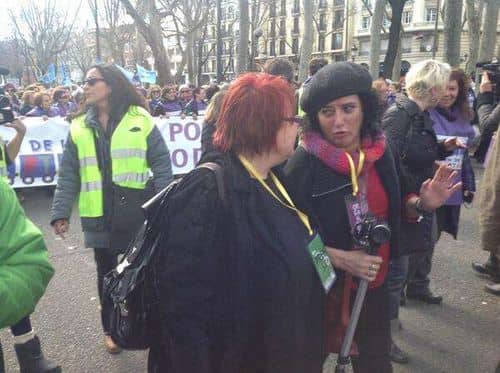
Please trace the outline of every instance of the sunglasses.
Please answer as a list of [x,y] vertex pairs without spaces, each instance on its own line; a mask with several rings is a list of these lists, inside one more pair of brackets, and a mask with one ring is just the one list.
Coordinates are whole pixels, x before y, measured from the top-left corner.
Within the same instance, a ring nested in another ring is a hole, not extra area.
[[297,124],[302,127],[303,125],[304,127],[305,122],[304,118],[300,116],[296,115],[296,116],[288,118],[284,118],[283,121],[290,122],[296,124]]
[[83,83],[84,85],[93,86],[99,82],[101,81],[105,82],[105,79],[99,78],[90,78],[83,81]]

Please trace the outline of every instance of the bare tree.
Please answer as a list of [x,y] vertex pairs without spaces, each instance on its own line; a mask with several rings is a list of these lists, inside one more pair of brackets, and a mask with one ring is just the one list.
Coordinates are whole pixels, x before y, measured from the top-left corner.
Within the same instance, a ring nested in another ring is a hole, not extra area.
[[0,40],[0,66],[8,68],[10,72],[10,75],[16,77],[21,85],[21,81],[23,74],[23,68],[25,64],[25,60],[20,49],[19,41],[14,37],[8,39]]
[[483,24],[483,31],[480,42],[479,61],[491,61],[495,54],[494,46],[496,45],[496,39],[499,8],[500,8],[500,0],[485,0],[485,8]]
[[314,29],[313,26],[313,2],[310,0],[303,0],[304,20],[304,30],[302,36],[301,46],[300,50],[299,69],[299,74],[298,79],[302,82],[307,78],[308,72],[308,64],[311,58],[313,46]]
[[150,47],[155,60],[155,68],[158,73],[158,78],[161,84],[173,81],[170,71],[169,60],[163,41],[163,34],[161,26],[161,15],[157,8],[155,0],[144,0],[145,17],[141,15],[130,1],[131,0],[120,0],[124,6],[127,12],[133,19],[138,29]]
[[468,58],[466,66],[466,71],[468,74],[472,73],[475,69],[475,65],[478,61],[480,38],[481,23],[483,10],[484,2],[483,0],[466,0],[466,15],[468,26],[469,47],[468,54]]
[[69,17],[69,10],[63,13],[59,11],[56,3],[52,0],[46,1],[41,9],[34,0],[29,0],[22,6],[18,15],[9,10],[11,20],[14,26],[15,35],[23,55],[27,62],[36,70],[36,74],[40,77],[46,73],[49,64],[57,61],[58,56],[66,49],[70,38],[73,26],[81,5],[81,0],[79,2],[73,17]]
[[84,28],[80,30],[75,30],[72,35],[68,44],[68,48],[63,53],[63,57],[74,66],[78,67],[83,77],[90,67],[95,63],[96,47],[91,41],[92,37]]
[[249,34],[250,24],[249,9],[249,5],[248,0],[239,0],[239,30],[238,51],[238,55],[236,73],[237,74],[247,71],[249,63],[248,52]]
[[372,18],[371,24],[370,57],[370,73],[374,79],[378,78],[380,67],[381,34],[382,26],[386,4],[386,0],[376,0],[375,5],[374,12]]
[[462,18],[463,0],[447,0],[447,4],[445,9],[444,34],[444,45],[445,59],[451,66],[455,67],[460,65],[460,43],[462,31]]
[[215,0],[159,0],[164,10],[163,15],[167,17],[170,27],[164,30],[167,37],[174,36],[177,40],[177,46],[182,55],[182,60],[175,79],[180,78],[184,71],[184,68],[187,64],[188,77],[191,82],[195,81],[196,73],[200,59],[196,57],[198,48],[203,45],[207,34],[205,27],[212,18],[212,12],[208,10],[215,8]]
[[389,36],[388,49],[384,61],[384,76],[391,79],[395,60],[397,55],[400,36],[401,29],[402,27],[401,22],[403,10],[405,4],[408,0],[388,0],[392,10],[391,21],[389,32]]

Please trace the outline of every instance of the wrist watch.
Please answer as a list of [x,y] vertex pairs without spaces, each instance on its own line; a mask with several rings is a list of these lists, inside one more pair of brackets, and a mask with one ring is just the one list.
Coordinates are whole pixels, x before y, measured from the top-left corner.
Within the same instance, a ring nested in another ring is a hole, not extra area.
[[415,210],[416,210],[418,214],[422,216],[427,211],[423,208],[422,203],[422,201],[420,197],[416,199],[415,206]]

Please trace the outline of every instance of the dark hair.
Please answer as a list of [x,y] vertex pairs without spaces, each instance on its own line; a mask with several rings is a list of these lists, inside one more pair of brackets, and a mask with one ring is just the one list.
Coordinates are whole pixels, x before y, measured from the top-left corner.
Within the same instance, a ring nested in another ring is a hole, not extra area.
[[140,95],[132,84],[128,80],[122,72],[113,64],[98,64],[89,68],[88,72],[92,69],[96,69],[99,71],[107,85],[111,88],[111,93],[109,99],[109,104],[110,110],[109,117],[115,120],[119,120],[128,109],[133,105],[141,107],[149,111],[145,98]]
[[210,101],[215,94],[220,91],[220,87],[215,84],[212,84],[206,88],[206,97],[207,101]]
[[161,98],[166,99],[167,99],[167,96],[172,90],[176,99],[177,95],[177,91],[175,87],[171,86],[167,86],[163,88],[161,92]]
[[325,58],[321,58],[317,57],[319,58],[313,58],[309,63],[309,75],[312,76],[317,73],[320,69],[328,64],[328,62]]
[[201,87],[197,87],[193,89],[192,92],[192,98],[195,99],[196,99],[196,95],[199,94],[200,94],[202,88]]
[[458,93],[457,98],[454,104],[453,103],[453,108],[458,108],[459,112],[465,119],[472,120],[475,115],[470,107],[467,95],[470,84],[468,79],[465,73],[462,69],[452,69],[450,76],[449,81],[457,81],[458,87]]
[[287,104],[293,107],[294,101],[294,93],[288,82],[283,78],[263,73],[248,73],[238,77],[230,86],[224,97],[213,138],[213,142],[216,148],[223,152],[232,151],[251,155],[267,153],[276,144],[276,136],[283,124],[283,120],[286,113]]
[[286,79],[289,83],[293,82],[294,78],[294,67],[291,62],[287,59],[283,58],[277,58],[267,61],[264,67],[264,72],[276,76],[280,76]]
[[[361,92],[357,94],[361,102],[363,113],[363,121],[361,129],[361,139],[369,137],[374,140],[381,135],[380,122],[382,113],[382,109],[379,102],[379,97],[376,91],[373,89],[366,92]],[[318,119],[318,112],[315,112],[312,117],[306,116],[305,131],[315,131],[321,133],[321,130]]]
[[52,99],[54,103],[57,103],[60,99],[62,97],[66,94],[67,94],[67,90],[66,89],[56,88],[56,89],[53,93]]

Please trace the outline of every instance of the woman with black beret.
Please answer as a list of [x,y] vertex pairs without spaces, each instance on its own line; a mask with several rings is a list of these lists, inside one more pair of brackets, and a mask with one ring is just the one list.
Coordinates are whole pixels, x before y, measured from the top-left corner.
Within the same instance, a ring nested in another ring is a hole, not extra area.
[[[327,318],[328,350],[337,353],[347,324],[357,285],[356,278],[368,280],[370,284],[355,336],[355,346],[351,351],[354,355],[357,348],[358,356],[353,359],[354,372],[393,372],[389,356],[390,344],[390,333],[388,292],[385,283],[390,258],[398,255],[399,230],[402,210],[408,215],[418,216],[415,206],[430,211],[442,204],[457,187],[449,188],[453,171],[444,167],[440,168],[432,180],[428,180],[421,188],[419,197],[411,194],[404,180],[399,181],[398,166],[379,128],[378,96],[372,89],[372,80],[367,70],[349,61],[326,66],[315,75],[302,95],[301,106],[306,113],[308,121],[300,145],[285,167],[287,189],[298,206],[318,219],[322,236],[331,260],[339,275],[339,279],[329,295]],[[390,241],[380,246],[376,255],[377,261],[358,248],[352,236],[353,228],[369,214],[387,224],[392,232]]]

